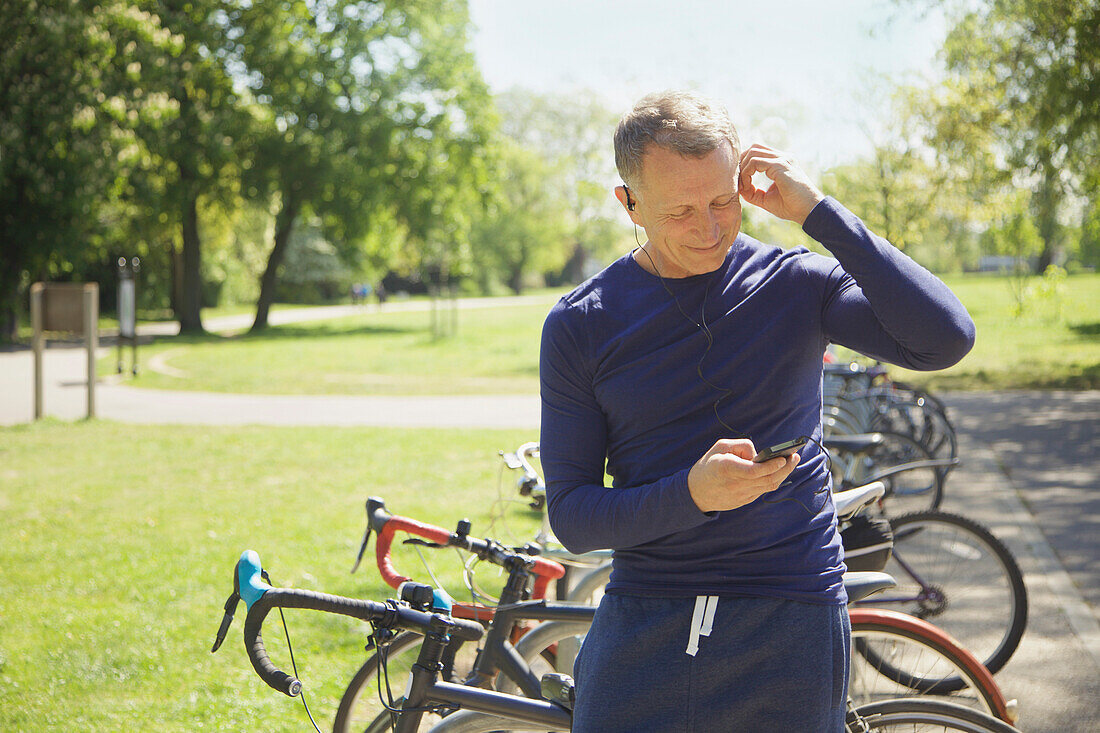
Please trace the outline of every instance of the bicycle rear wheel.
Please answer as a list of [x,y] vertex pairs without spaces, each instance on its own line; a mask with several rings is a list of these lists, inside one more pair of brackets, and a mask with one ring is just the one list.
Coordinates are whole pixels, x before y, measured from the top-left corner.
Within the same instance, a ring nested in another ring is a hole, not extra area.
[[[572,675],[573,658],[563,659],[561,653],[547,654],[554,649],[560,649],[564,642],[572,641],[577,649],[591,624],[565,621],[546,621],[535,626],[515,643],[515,650],[527,663],[533,666],[540,656],[545,660],[553,659],[556,669],[546,669],[541,672],[552,671]],[[495,686],[498,691],[514,694],[519,694],[518,685],[513,681],[499,674]]]
[[986,668],[972,655],[939,629],[915,617],[879,609],[854,608],[850,610],[853,648],[849,686],[849,695],[857,705],[889,699],[933,694],[944,678],[957,677],[961,684],[951,695],[950,701],[985,712],[1006,721],[1012,720],[1009,707],[1000,689]]
[[[942,503],[946,472],[938,468],[928,467],[909,470],[883,478],[887,492],[882,504],[891,516],[923,509],[934,509]],[[904,434],[886,431],[878,431],[884,440],[869,451],[864,459],[868,476],[880,470],[913,462],[931,460],[934,456],[924,445],[914,438]]]
[[946,732],[971,733],[1019,733],[1016,728],[995,718],[971,709],[949,703],[919,698],[912,698],[873,703],[861,706],[855,710],[855,716],[850,714],[846,732],[853,733],[863,730],[862,724],[866,730],[887,733],[925,733]]
[[[965,517],[937,510],[928,510],[890,519],[894,535],[893,554],[885,569],[898,583],[897,587],[866,605],[892,608],[934,623],[957,640],[994,673],[1001,669],[1017,648],[1026,626],[1028,603],[1022,572],[1009,550],[985,527]],[[948,692],[961,681],[947,677],[944,681]]]

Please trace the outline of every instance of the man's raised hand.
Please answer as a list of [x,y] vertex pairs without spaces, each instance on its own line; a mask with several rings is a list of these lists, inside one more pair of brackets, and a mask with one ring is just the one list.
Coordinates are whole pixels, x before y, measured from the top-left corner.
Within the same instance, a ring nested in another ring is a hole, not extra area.
[[[739,183],[740,195],[747,202],[763,209],[779,218],[795,222],[801,226],[812,210],[825,196],[796,165],[784,154],[758,142],[741,154]],[[764,189],[758,188],[752,183],[752,176],[760,171],[771,180],[771,185]]]

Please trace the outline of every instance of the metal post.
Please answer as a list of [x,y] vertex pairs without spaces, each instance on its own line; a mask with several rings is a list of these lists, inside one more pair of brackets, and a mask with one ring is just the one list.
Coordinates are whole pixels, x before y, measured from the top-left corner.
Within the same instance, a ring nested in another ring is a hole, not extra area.
[[131,271],[133,283],[134,283],[132,296],[133,300],[133,315],[131,347],[132,347],[132,367],[131,372],[133,376],[137,376],[138,372],[138,365],[137,350],[138,340],[136,328],[137,328],[137,301],[136,296],[137,276],[140,271],[140,259],[134,256],[131,260]]
[[85,316],[84,333],[87,350],[87,417],[90,419],[95,417],[96,353],[98,342],[98,285],[94,283],[84,285],[83,291],[84,315]]
[[44,344],[42,303],[44,286],[42,283],[33,283],[30,290],[30,305],[32,329],[32,347],[34,359],[34,419],[39,420],[43,415],[43,350]]

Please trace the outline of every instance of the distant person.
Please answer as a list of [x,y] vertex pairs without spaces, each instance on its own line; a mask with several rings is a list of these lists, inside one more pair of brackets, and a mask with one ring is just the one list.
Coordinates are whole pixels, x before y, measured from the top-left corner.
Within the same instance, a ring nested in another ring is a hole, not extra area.
[[[760,143],[743,150],[733,124],[722,107],[696,94],[672,92],[645,97],[620,121],[614,137],[616,163],[623,182],[614,193],[647,240],[557,302],[545,321],[540,362],[542,406],[541,459],[546,476],[549,519],[559,540],[573,552],[614,549],[612,576],[576,662],[575,733],[762,731],[818,733],[843,730],[850,635],[842,578],[844,567],[826,457],[821,447],[822,355],[831,342],[913,369],[941,369],[958,361],[973,345],[974,325],[961,303],[941,281],[874,233],[836,200],[826,197],[787,156]],[[764,244],[741,232],[742,200],[784,220],[795,222],[837,258]],[[810,438],[799,454],[753,463],[758,450],[803,436]],[[763,189],[752,182],[758,172],[769,180]]]
[[380,306],[384,304],[387,298],[387,293],[384,284],[380,281],[376,289],[376,295]]

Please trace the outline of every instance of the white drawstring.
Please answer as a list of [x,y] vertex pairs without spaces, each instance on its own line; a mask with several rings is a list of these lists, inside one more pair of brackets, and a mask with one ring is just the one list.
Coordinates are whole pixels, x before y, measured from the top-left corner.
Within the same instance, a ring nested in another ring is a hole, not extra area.
[[691,656],[695,656],[699,649],[699,640],[701,636],[709,636],[712,631],[714,618],[718,602],[718,596],[697,596],[689,634],[689,638],[686,653]]

